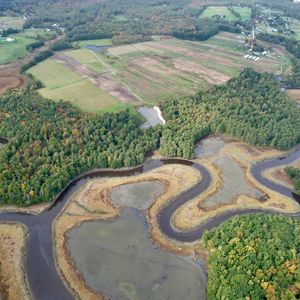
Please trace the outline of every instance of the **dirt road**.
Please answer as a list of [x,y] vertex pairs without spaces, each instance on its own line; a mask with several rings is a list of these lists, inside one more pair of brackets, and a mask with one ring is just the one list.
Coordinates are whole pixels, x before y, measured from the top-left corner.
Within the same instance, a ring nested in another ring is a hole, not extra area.
[[115,78],[114,79],[113,75],[108,69],[108,72],[103,74],[99,74],[76,61],[76,60],[68,56],[63,53],[57,53],[51,58],[58,62],[63,64],[70,69],[84,78],[86,78],[94,84],[106,92],[120,101],[126,103],[136,104],[141,104],[140,98],[135,94],[125,85]]

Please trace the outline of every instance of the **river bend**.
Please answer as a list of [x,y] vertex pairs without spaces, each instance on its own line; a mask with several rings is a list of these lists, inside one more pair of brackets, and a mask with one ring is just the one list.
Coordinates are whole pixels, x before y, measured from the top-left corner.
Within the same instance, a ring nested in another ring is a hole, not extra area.
[[[147,162],[141,166],[131,169],[105,170],[100,169],[87,172],[77,177],[62,190],[53,203],[48,209],[37,215],[27,213],[7,212],[0,214],[0,222],[4,222],[8,221],[21,223],[27,226],[29,237],[27,243],[27,251],[25,263],[25,269],[31,293],[34,299],[52,300],[55,299],[74,299],[72,292],[66,287],[57,270],[53,247],[54,242],[53,237],[52,226],[55,219],[61,211],[71,195],[83,185],[91,178],[98,177],[109,177],[130,176],[143,173],[159,167],[166,164],[181,164],[191,166],[201,173],[202,181],[192,188],[177,196],[164,207],[158,216],[158,223],[163,233],[170,238],[183,242],[192,242],[201,238],[203,232],[217,226],[224,221],[235,215],[247,214],[262,211],[260,210],[250,209],[242,211],[231,211],[217,216],[202,224],[190,231],[180,232],[175,230],[171,224],[171,218],[173,214],[177,209],[188,201],[204,192],[209,186],[212,180],[211,175],[205,167],[197,163],[190,161],[178,159],[167,159],[165,160],[152,160]],[[287,188],[277,183],[270,181],[263,176],[263,172],[267,169],[293,162],[300,157],[300,145],[298,148],[285,157],[266,160],[258,163],[253,166],[251,171],[256,180],[269,188],[293,199],[300,203],[300,198]],[[299,214],[293,214],[292,216],[299,216]]]

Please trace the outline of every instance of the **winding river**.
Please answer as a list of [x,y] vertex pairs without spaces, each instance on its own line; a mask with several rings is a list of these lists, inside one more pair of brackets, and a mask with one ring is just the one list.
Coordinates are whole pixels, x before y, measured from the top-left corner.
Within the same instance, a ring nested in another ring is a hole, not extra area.
[[[98,177],[111,177],[130,176],[146,172],[167,164],[181,164],[191,166],[201,173],[202,181],[192,188],[176,197],[167,205],[163,208],[158,216],[158,222],[163,233],[173,239],[183,242],[191,242],[200,238],[205,230],[215,227],[232,216],[257,212],[260,210],[231,211],[215,217],[204,224],[202,224],[191,231],[181,232],[175,230],[171,225],[171,217],[176,210],[185,203],[205,191],[209,186],[212,180],[211,175],[207,169],[200,164],[190,161],[178,159],[167,159],[165,160],[150,160],[141,166],[129,169],[110,170],[99,169],[84,173],[76,178],[70,183],[66,187],[56,198],[53,203],[48,209],[37,215],[27,213],[13,212],[0,213],[0,222],[10,221],[22,223],[27,226],[29,237],[27,243],[27,252],[25,264],[25,268],[31,292],[34,299],[52,300],[55,299],[74,299],[72,292],[65,286],[56,267],[56,262],[53,250],[53,239],[52,224],[72,194],[76,191],[91,178]],[[262,184],[284,195],[291,197],[300,203],[300,197],[294,194],[287,188],[279,184],[269,181],[262,175],[265,170],[272,167],[278,166],[292,162],[300,157],[300,146],[283,158],[277,158],[263,161],[256,164],[252,167],[252,175]],[[0,142],[4,143],[8,140],[0,139]],[[299,216],[299,214],[293,214],[293,216]]]

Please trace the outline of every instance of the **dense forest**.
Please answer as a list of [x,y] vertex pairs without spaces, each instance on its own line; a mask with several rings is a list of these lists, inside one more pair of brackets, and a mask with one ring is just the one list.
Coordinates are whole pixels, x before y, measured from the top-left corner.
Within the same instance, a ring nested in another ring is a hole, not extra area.
[[205,245],[209,251],[208,268],[209,273],[207,295],[208,300],[224,299],[249,299],[253,300],[264,299],[279,299],[283,300],[294,299],[299,299],[300,293],[299,272],[300,268],[300,222],[299,218],[290,218],[278,215],[253,214],[236,217],[225,222],[221,226],[206,233],[203,238]]
[[293,180],[295,189],[295,192],[300,195],[300,170],[299,168],[289,167],[288,167],[286,171],[287,171],[288,176]]
[[[0,98],[0,136],[7,136],[11,141],[0,153],[0,198],[3,203],[16,203],[21,206],[52,200],[54,196],[69,180],[83,171],[95,167],[117,167],[134,165],[142,162],[146,153],[159,147],[164,156],[190,158],[194,157],[194,143],[210,133],[225,134],[239,138],[249,143],[287,149],[300,141],[300,113],[280,90],[277,83],[271,74],[260,74],[250,70],[246,70],[223,86],[216,86],[207,91],[200,91],[195,96],[169,99],[160,105],[168,122],[164,128],[140,130],[140,120],[125,112],[117,114],[89,115],[80,112],[69,104],[63,102],[57,103],[43,99],[33,90],[9,94]],[[205,7],[190,6],[190,0],[132,0],[124,2],[119,0],[101,1],[93,0],[84,2],[77,0],[50,1],[42,0],[13,0],[8,4],[0,4],[0,12],[20,13],[19,6],[28,17],[24,27],[51,27],[54,22],[65,28],[66,39],[57,42],[48,50],[40,52],[26,65],[22,66],[23,71],[52,55],[54,51],[70,48],[72,40],[112,37],[115,43],[127,43],[140,40],[148,40],[151,34],[170,34],[183,39],[206,39],[222,30],[239,32],[238,24],[228,22],[224,20],[200,20],[199,16]],[[298,74],[294,72],[295,76],[289,76],[285,81],[290,86],[298,85]],[[27,49],[31,51],[43,45],[42,41],[30,44]],[[298,71],[298,61],[294,60],[294,70]],[[235,1],[226,1],[230,4],[236,5]],[[251,1],[246,5],[252,5]]]
[[167,100],[160,105],[167,122],[162,135],[161,148],[161,152],[166,156],[192,158],[194,155],[194,143],[210,133],[217,133],[224,134],[236,137],[248,143],[275,147],[281,149],[288,149],[300,142],[300,111],[296,107],[279,88],[279,87],[272,74],[261,74],[249,69],[245,69],[237,78],[233,78],[224,85],[220,86],[215,86],[207,91],[200,91],[194,96]]
[[225,85],[214,87],[207,91],[198,92],[195,96],[168,100],[161,105],[167,124],[163,126],[145,130],[140,129],[141,120],[127,111],[115,114],[108,113],[101,115],[83,113],[68,103],[62,102],[57,103],[44,99],[36,93],[35,89],[41,86],[39,82],[32,80],[33,84],[23,92],[13,92],[0,98],[0,136],[9,138],[9,142],[0,152],[0,198],[2,204],[30,205],[36,203],[53,200],[54,196],[74,177],[84,171],[93,168],[132,166],[143,162],[146,154],[159,147],[163,156],[193,158],[195,142],[210,133],[222,133],[237,137],[251,144],[267,145],[284,149],[294,146],[300,140],[300,111],[281,92],[272,74],[260,74],[250,69],[242,72],[239,77],[231,80]]
[[0,194],[1,204],[31,205],[37,203],[53,200],[54,196],[65,187],[68,182],[77,175],[86,170],[97,167],[103,168],[108,167],[116,168],[131,166],[142,163],[146,153],[158,147],[159,135],[154,130],[143,131],[139,128],[141,121],[126,111],[115,114],[84,114],[65,102],[56,103],[42,98],[34,91],[16,92],[0,97],[0,136],[7,137],[10,142],[0,150]]

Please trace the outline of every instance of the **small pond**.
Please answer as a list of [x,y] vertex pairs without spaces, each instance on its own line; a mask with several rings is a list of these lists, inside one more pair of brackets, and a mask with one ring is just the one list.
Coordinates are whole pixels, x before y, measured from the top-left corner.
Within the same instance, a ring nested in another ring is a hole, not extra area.
[[111,199],[116,203],[122,206],[127,206],[143,210],[149,208],[156,198],[164,192],[165,188],[161,182],[157,181],[145,181],[147,182],[142,182],[131,184],[122,185],[112,190],[111,195]]
[[138,111],[146,120],[147,121],[143,124],[142,124],[141,128],[144,129],[156,126],[157,125],[162,125],[164,124],[163,120],[159,117],[158,111],[153,108],[144,107],[140,107],[139,106]]
[[92,50],[96,52],[103,52],[107,49],[111,47],[112,46],[102,46],[90,45],[86,45],[85,48]]

